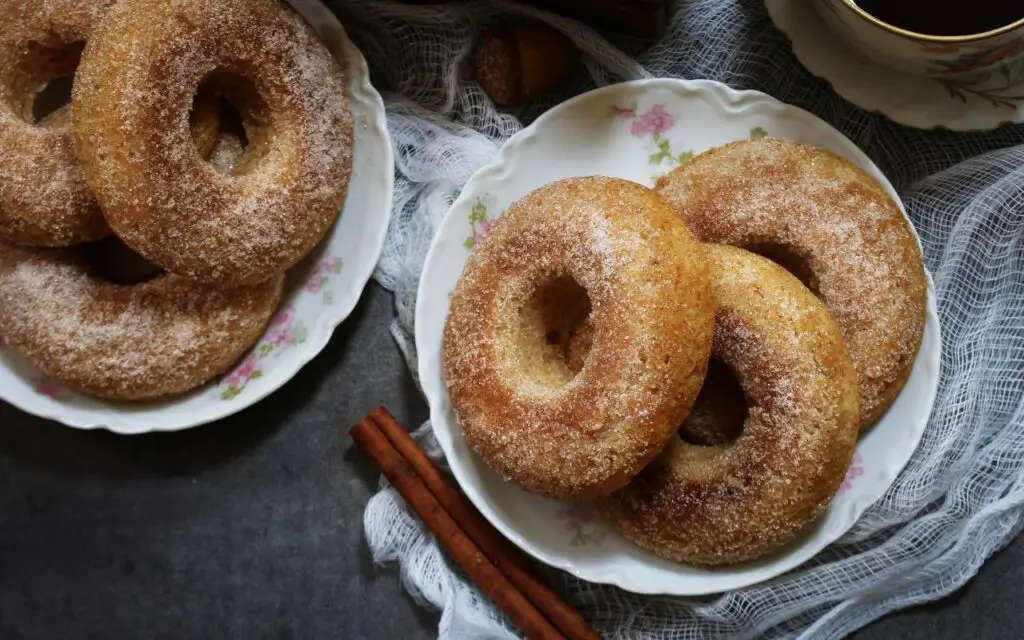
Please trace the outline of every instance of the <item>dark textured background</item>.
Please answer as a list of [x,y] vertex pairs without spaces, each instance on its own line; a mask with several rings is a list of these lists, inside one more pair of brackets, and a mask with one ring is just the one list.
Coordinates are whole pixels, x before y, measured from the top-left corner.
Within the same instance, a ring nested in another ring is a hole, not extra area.
[[[219,423],[180,433],[129,437],[77,431],[31,417],[0,401],[0,639],[259,638],[427,638],[436,636],[437,613],[417,606],[401,589],[396,566],[374,567],[363,536],[362,511],[377,484],[377,472],[349,439],[346,429],[374,406],[384,404],[408,427],[421,422],[427,411],[386,329],[391,316],[390,295],[371,284],[354,314],[337,332],[325,351],[284,388],[249,410]],[[862,631],[858,639],[1018,638],[1024,587],[1021,582],[1024,543],[1018,540],[984,567],[979,577],[947,601],[890,617]]]

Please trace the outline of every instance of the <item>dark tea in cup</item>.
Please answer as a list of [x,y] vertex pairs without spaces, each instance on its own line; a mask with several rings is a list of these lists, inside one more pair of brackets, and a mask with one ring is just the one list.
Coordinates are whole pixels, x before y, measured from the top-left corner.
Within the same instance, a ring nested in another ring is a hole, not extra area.
[[989,32],[1024,19],[1024,0],[973,0],[966,2],[959,0],[856,0],[856,6],[886,24],[914,33],[938,36],[964,36]]

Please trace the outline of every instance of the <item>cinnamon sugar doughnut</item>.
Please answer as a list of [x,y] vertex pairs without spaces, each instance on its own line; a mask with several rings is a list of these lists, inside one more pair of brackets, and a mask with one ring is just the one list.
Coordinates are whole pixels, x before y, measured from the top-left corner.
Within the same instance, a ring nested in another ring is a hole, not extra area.
[[[474,250],[453,293],[444,333],[444,370],[452,406],[467,442],[491,467],[509,481],[537,494],[562,499],[595,497],[620,488],[662,449],[690,408],[706,371],[713,325],[713,305],[703,251],[680,220],[652,191],[632,182],[608,178],[579,178],[559,181],[540,188],[509,207]],[[589,312],[593,318],[593,343],[578,375],[571,374],[562,348],[571,328]]]
[[[221,101],[214,95],[208,92],[200,91],[196,98],[194,107],[190,115],[190,128],[197,151],[202,158],[206,159],[223,171],[226,162],[229,162],[232,156],[240,156],[244,147],[233,132],[221,130]],[[70,131],[72,123],[72,113],[70,105],[65,105],[47,114],[39,121],[38,127],[65,128]],[[215,160],[214,155],[219,152],[219,157]]]
[[830,153],[793,141],[767,138],[762,140],[734,142],[702,153],[658,181],[657,191],[683,215],[697,239],[743,247],[777,261],[798,275],[820,297],[842,331],[858,373],[861,402],[861,429],[866,429],[880,418],[897,396],[910,375],[923,335],[925,322],[926,282],[920,249],[902,211],[880,184],[853,164]]
[[110,400],[146,400],[173,396],[194,389],[229,369],[259,338],[278,305],[284,284],[282,275],[258,286],[221,289],[193,283],[177,275],[164,275],[138,285],[116,285],[101,279],[93,270],[85,256],[86,248],[56,249],[32,249],[0,244],[0,334],[31,364],[56,381],[82,393]]
[[[81,163],[111,227],[125,243],[154,263],[174,273],[215,285],[252,284],[285,271],[313,249],[334,222],[346,193],[351,168],[353,127],[342,69],[302,18],[279,0],[122,0],[111,10],[86,47],[73,90],[75,140]],[[200,84],[224,95],[243,115],[249,147],[229,176],[200,158],[188,137],[187,114]]]
[[51,80],[74,73],[82,47],[114,0],[0,0],[4,26],[0,31],[0,151],[4,158],[0,165],[0,240],[28,245],[65,246],[102,238],[111,233],[87,185],[75,154],[67,107],[44,123],[36,123],[32,112],[36,98]]
[[759,557],[782,547],[822,514],[846,475],[858,434],[858,397],[856,373],[838,328],[821,302],[790,273],[763,257],[725,245],[705,245],[712,268],[712,287],[717,303],[713,356],[733,371],[747,398],[748,412],[741,435],[733,443],[715,446],[691,445],[676,437],[656,460],[623,489],[597,503],[599,510],[611,525],[636,544],[672,560],[707,565],[734,563]]

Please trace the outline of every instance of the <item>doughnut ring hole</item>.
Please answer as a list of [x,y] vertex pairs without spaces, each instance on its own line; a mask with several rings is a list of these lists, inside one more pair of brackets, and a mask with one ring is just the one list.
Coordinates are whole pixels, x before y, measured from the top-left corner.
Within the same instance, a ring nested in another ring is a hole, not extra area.
[[[271,148],[270,142],[273,135],[269,107],[252,81],[227,69],[217,69],[206,76],[200,84],[193,99],[192,115],[199,109],[198,98],[200,94],[217,96],[219,103],[220,132],[207,162],[224,175],[240,176],[254,171]],[[200,157],[207,157],[203,150],[199,148]]]
[[57,116],[57,112],[66,107],[70,106],[73,81],[73,75],[64,75],[52,79],[37,95],[33,105],[32,121],[36,124],[47,124],[48,118]]
[[573,331],[590,315],[591,301],[585,289],[569,275],[554,278],[542,283],[526,301],[519,312],[517,343],[523,373],[540,387],[556,391],[568,384],[583,367],[592,337],[588,337],[586,352],[573,345],[580,341],[573,339],[578,331]]
[[86,263],[95,276],[104,281],[117,285],[138,285],[155,279],[166,272],[154,265],[132,250],[115,236],[111,236],[105,239],[85,245],[82,248]]
[[9,74],[11,109],[28,124],[37,124],[49,115],[70,104],[72,79],[80,61],[85,46],[85,42],[61,43],[47,43],[31,42],[19,64]]
[[678,433],[681,439],[690,444],[700,446],[714,446],[728,444],[736,440],[742,434],[749,412],[749,404],[742,387],[733,371],[723,362],[713,357],[710,361],[707,375],[689,416],[684,421]]
[[744,247],[746,250],[768,259],[782,267],[800,280],[815,296],[819,296],[819,283],[806,255],[790,245],[769,241],[750,244]]

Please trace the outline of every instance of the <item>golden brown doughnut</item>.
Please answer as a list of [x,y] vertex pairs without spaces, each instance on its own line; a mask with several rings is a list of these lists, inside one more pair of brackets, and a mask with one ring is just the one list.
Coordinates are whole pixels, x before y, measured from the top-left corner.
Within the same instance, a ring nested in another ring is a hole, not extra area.
[[[231,132],[221,130],[221,101],[212,93],[200,91],[196,98],[194,107],[190,115],[190,126],[194,142],[199,155],[217,166],[212,156],[219,149],[226,146],[231,149],[239,148],[238,155],[241,155],[241,147]],[[70,131],[72,120],[71,105],[65,105],[42,117],[37,126],[57,128],[65,127]],[[218,162],[223,163],[223,157]]]
[[[469,258],[452,296],[444,333],[444,370],[452,405],[467,442],[485,462],[509,481],[540,495],[563,499],[596,497],[622,487],[663,448],[689,410],[704,377],[710,349],[714,308],[703,251],[679,218],[651,190],[629,181],[607,178],[575,178],[547,184],[515,203],[500,217]],[[593,344],[578,376],[571,374],[563,347],[571,328],[589,312],[594,320]]]
[[749,409],[743,432],[733,443],[715,446],[691,445],[676,437],[656,460],[625,488],[598,502],[598,509],[611,525],[633,542],[668,559],[704,565],[719,565],[752,559],[781,548],[823,513],[844,478],[853,453],[858,433],[858,397],[856,373],[838,328],[821,302],[785,269],[755,254],[723,245],[705,245],[712,268],[712,287],[717,303],[713,357],[729,367],[743,388]]
[[167,275],[136,285],[115,285],[98,276],[85,256],[87,248],[55,249],[32,249],[0,244],[0,333],[31,364],[57,382],[85,394],[112,400],[148,400],[178,395],[198,387],[230,368],[257,341],[278,305],[284,284],[282,275],[258,286],[221,289],[193,283],[179,276]]
[[48,246],[65,246],[102,238],[111,233],[87,184],[75,154],[67,107],[44,123],[36,123],[33,110],[37,95],[55,78],[73,75],[83,46],[114,0],[0,0],[3,23],[0,33],[0,151],[4,158],[0,165],[0,240],[27,245]]
[[[342,69],[301,16],[278,0],[123,0],[112,8],[85,48],[72,95],[76,147],[88,181],[102,207],[108,222],[121,239],[145,258],[171,272],[220,286],[257,283],[287,270],[313,249],[335,221],[347,190],[353,148],[353,123]],[[244,117],[249,148],[229,176],[201,159],[188,135],[187,115],[200,85],[224,95]]]
[[925,322],[926,282],[920,249],[902,211],[880,184],[853,164],[830,153],[794,141],[768,138],[762,140],[734,142],[702,153],[658,181],[657,190],[684,217],[698,240],[739,246],[773,259],[795,273],[820,297],[842,331],[858,373],[861,398],[861,429],[871,426],[893,402],[909,376],[922,339]]

